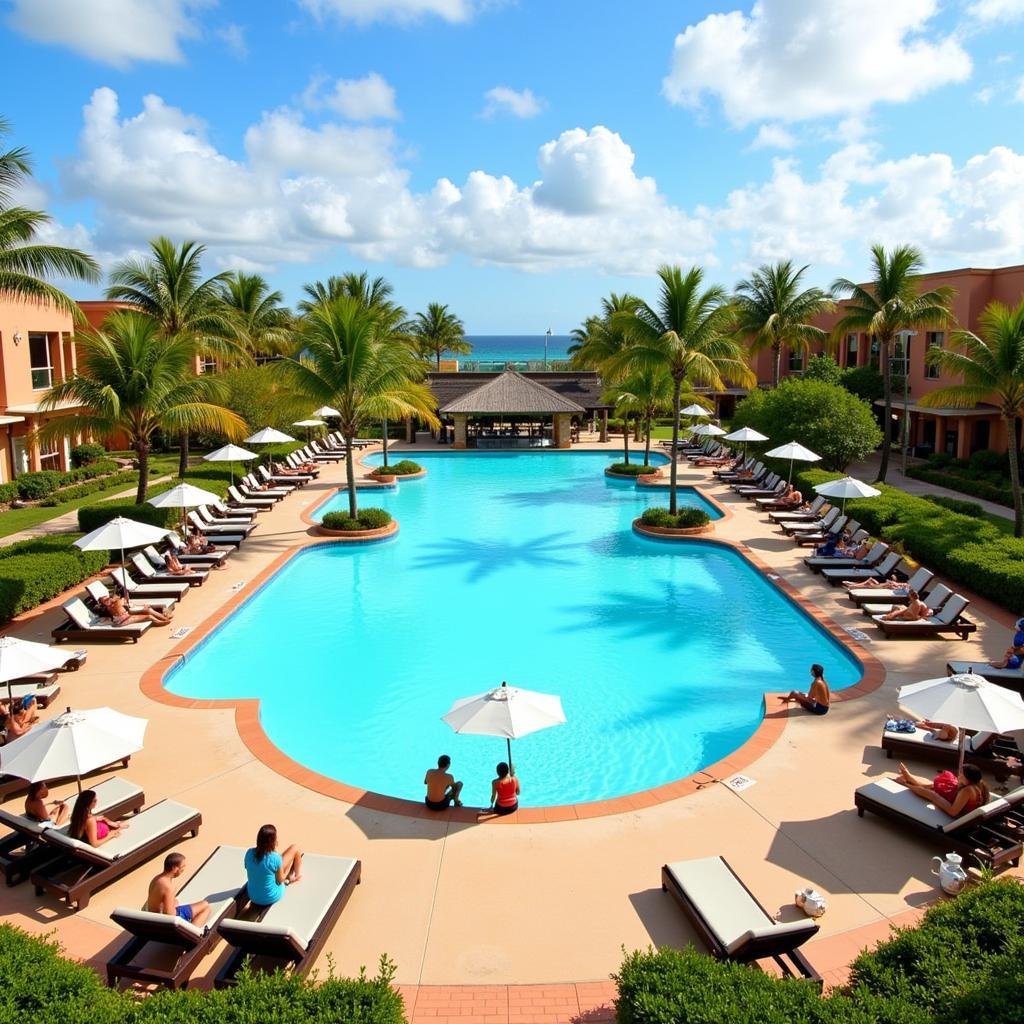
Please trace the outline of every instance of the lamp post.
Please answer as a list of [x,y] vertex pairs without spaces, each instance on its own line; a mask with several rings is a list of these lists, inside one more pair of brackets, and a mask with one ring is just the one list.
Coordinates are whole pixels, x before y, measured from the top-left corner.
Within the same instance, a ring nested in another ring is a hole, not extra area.
[[553,332],[550,326],[545,333],[544,350],[544,370],[548,370],[548,344]]
[[901,445],[901,474],[906,478],[909,435],[909,396],[910,341],[918,332],[910,330],[897,331],[896,337],[903,339],[902,352],[904,365],[903,374],[903,415]]

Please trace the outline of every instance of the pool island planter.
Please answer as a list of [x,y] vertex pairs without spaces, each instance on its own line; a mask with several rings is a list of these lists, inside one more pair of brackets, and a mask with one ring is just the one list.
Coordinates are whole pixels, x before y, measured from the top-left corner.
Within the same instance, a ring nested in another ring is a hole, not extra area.
[[399,531],[399,523],[397,519],[392,519],[388,525],[380,528],[364,530],[335,530],[329,529],[320,524],[314,525],[313,532],[319,535],[345,542],[357,541],[362,542],[388,538]]
[[644,524],[642,518],[638,517],[632,521],[632,529],[638,533],[660,539],[672,540],[677,539],[685,539],[700,535],[707,534],[714,531],[714,520],[702,526],[680,528],[658,527]]
[[618,473],[609,468],[604,469],[604,475],[610,478],[636,481],[661,479],[661,467],[653,466],[650,472],[633,474],[631,473]]
[[424,477],[428,474],[425,468],[415,473],[401,474],[389,474],[372,472],[367,476],[362,479],[373,481],[387,486],[394,485],[397,481],[419,479]]

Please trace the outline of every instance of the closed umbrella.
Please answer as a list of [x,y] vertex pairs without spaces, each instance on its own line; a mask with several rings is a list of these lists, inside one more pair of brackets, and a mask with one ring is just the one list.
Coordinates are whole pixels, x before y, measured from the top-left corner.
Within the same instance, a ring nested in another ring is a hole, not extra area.
[[473,696],[456,700],[443,719],[456,733],[504,737],[507,742],[508,762],[511,769],[511,739],[520,738],[545,728],[566,723],[566,719],[558,696],[512,687],[503,681],[501,687]]
[[121,563],[125,564],[125,550],[157,543],[165,538],[169,530],[119,516],[93,531],[76,540],[73,544],[83,550],[110,550],[119,549],[121,554]]
[[726,440],[743,443],[743,458],[746,459],[747,446],[748,442],[758,442],[768,440],[768,437],[749,427],[742,427],[726,435],[724,439]]
[[0,639],[0,682],[7,683],[9,704],[13,699],[11,681],[39,673],[48,673],[60,669],[68,660],[68,652],[48,645],[3,635]]
[[253,435],[244,439],[246,443],[266,445],[278,443],[287,443],[296,439],[274,428],[267,427],[262,429]]
[[795,441],[786,444],[765,453],[766,457],[784,459],[789,459],[790,463],[788,482],[792,483],[793,461],[819,461],[821,457]]
[[148,500],[149,504],[159,508],[182,508],[182,532],[184,535],[184,510],[190,508],[216,503],[221,500],[218,495],[184,482],[167,491],[163,492]]
[[61,715],[35,727],[31,731],[0,748],[0,767],[4,773],[33,782],[75,776],[81,793],[81,776],[112,763],[126,758],[142,749],[147,720],[123,714],[108,707],[73,711],[70,707]]
[[898,698],[901,705],[919,718],[956,725],[960,730],[958,771],[962,769],[964,759],[965,729],[998,733],[1024,729],[1024,702],[1019,694],[990,682],[979,675],[970,672],[914,683],[900,688]]
[[822,496],[841,499],[842,503],[841,510],[845,513],[845,501],[849,498],[869,498],[879,496],[881,491],[850,476],[821,484],[814,487],[815,492]]
[[203,461],[214,462],[228,462],[230,465],[231,483],[234,484],[233,463],[258,458],[257,454],[239,446],[230,443],[203,456]]

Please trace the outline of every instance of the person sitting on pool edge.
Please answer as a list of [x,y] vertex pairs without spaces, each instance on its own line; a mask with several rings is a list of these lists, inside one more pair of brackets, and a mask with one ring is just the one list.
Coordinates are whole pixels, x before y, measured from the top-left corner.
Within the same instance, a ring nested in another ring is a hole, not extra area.
[[210,912],[210,904],[206,899],[189,904],[178,904],[175,897],[174,882],[184,872],[186,863],[185,855],[179,852],[172,852],[166,856],[163,865],[163,871],[150,881],[145,910],[149,912],[175,916],[197,927],[202,927]]
[[301,879],[302,851],[293,844],[281,853],[277,852],[277,830],[273,824],[265,824],[259,828],[255,847],[247,850],[244,856],[244,864],[247,875],[247,890],[250,901],[260,907],[271,906],[284,896],[286,886],[298,883]]
[[828,713],[830,705],[830,690],[824,676],[824,668],[818,664],[813,664],[810,670],[812,677],[812,683],[807,693],[793,690],[787,695],[779,698],[784,702],[797,702],[806,710],[813,714],[822,716]]
[[463,786],[462,781],[456,781],[448,771],[452,759],[444,753],[438,759],[436,769],[429,769],[425,774],[424,783],[427,788],[425,803],[430,810],[440,812],[448,809],[451,804],[461,808],[462,804],[460,797]]
[[514,769],[504,762],[500,762],[496,767],[496,777],[492,782],[491,789],[490,806],[486,812],[504,816],[515,812],[518,808],[518,796],[520,792],[520,784]]

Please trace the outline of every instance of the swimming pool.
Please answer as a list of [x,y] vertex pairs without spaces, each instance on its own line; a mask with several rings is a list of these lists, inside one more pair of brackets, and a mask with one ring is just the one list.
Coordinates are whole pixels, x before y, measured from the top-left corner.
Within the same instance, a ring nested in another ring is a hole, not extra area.
[[[632,533],[631,522],[648,505],[666,502],[667,495],[602,475],[614,457],[603,453],[524,452],[508,453],[420,453],[427,476],[372,495],[362,491],[361,502],[386,507],[402,521],[394,540],[370,545],[320,545],[299,554],[192,652],[164,681],[175,695],[211,699],[257,697],[265,733],[288,756],[321,774],[379,793],[421,800],[423,772],[448,752],[468,805],[486,803],[495,764],[505,756],[504,740],[455,735],[440,719],[456,698],[508,683],[561,695],[568,722],[512,744],[526,805],[551,805],[611,798],[679,779],[727,755],[753,734],[763,714],[762,692],[806,685],[811,661],[821,661],[834,689],[853,684],[862,676],[858,662],[735,551],[715,543],[653,541]],[[681,502],[709,507],[695,490],[682,490]],[[347,506],[347,496],[340,492],[316,512]]]

